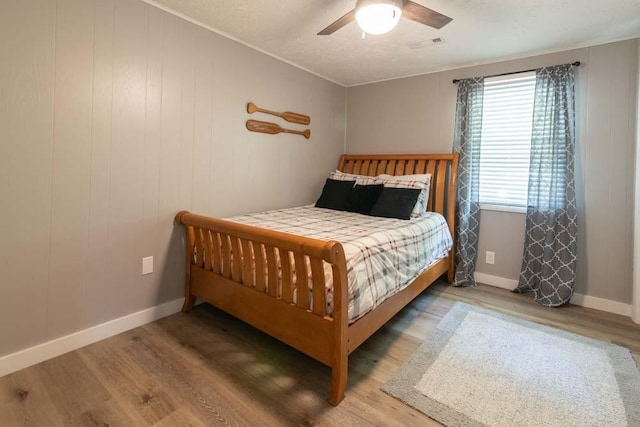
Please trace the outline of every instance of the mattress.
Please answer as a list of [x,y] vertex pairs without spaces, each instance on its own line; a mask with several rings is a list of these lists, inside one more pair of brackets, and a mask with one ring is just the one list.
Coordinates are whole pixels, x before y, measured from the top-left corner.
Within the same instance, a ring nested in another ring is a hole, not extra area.
[[[230,221],[327,241],[334,240],[342,244],[345,252],[348,283],[348,323],[352,323],[376,307],[389,297],[406,287],[420,274],[436,261],[447,256],[452,246],[452,240],[447,223],[442,215],[428,211],[423,217],[407,220],[383,218],[308,206],[304,206],[226,218]],[[326,266],[325,272],[327,287],[327,314],[331,316],[333,309],[332,274],[330,267]]]

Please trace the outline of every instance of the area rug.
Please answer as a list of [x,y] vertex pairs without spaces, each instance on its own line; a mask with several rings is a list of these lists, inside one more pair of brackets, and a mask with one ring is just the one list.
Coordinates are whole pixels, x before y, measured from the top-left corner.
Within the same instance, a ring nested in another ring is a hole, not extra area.
[[447,426],[582,426],[640,426],[640,373],[628,349],[462,303],[456,303],[430,336],[401,368],[383,387],[384,391]]

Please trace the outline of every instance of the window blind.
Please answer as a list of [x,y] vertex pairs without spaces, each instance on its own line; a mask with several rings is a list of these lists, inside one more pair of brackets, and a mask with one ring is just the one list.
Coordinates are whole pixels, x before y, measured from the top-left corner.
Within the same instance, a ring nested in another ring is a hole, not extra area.
[[526,207],[528,182],[534,95],[536,79],[535,71],[513,75],[485,79],[483,109],[483,117],[481,143],[479,196],[481,205],[490,206]]

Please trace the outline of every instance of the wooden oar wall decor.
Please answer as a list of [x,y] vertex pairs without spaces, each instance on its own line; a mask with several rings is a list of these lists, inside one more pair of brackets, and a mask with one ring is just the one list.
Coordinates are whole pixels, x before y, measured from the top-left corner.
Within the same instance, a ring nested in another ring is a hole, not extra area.
[[[275,123],[255,120],[247,120],[246,124],[246,128],[251,131],[270,134],[287,133],[303,135],[306,139],[310,139],[311,130],[307,129],[303,131],[283,128],[279,125]],[[309,116],[292,112],[276,112],[258,107],[252,102],[247,103],[247,111],[250,115],[256,112],[268,114],[281,118],[291,123],[303,125],[309,125],[311,120]]]
[[309,139],[311,133],[310,129],[306,129],[305,131],[301,131],[282,128],[281,126],[275,123],[253,120],[247,120],[246,125],[247,129],[251,131],[270,134],[287,133],[303,135],[307,139]]

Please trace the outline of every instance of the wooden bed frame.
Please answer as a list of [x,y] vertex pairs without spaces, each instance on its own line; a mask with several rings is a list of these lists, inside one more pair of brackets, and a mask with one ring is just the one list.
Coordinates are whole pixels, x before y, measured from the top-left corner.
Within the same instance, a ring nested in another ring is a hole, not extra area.
[[[339,242],[318,240],[198,215],[183,211],[176,214],[176,221],[186,228],[186,294],[183,311],[189,313],[198,297],[325,364],[332,368],[329,402],[335,406],[343,400],[347,381],[348,355],[440,276],[446,273],[450,284],[454,274],[454,255],[452,250],[449,256],[436,262],[405,288],[350,325],[348,319],[347,275],[343,247]],[[373,176],[384,173],[392,175],[432,173],[432,181],[427,210],[439,212],[445,216],[453,237],[455,217],[455,185],[458,162],[458,154],[427,154],[423,155],[342,155],[338,169],[345,172]],[[333,276],[333,317],[326,316],[324,262],[330,264]],[[311,299],[308,292],[296,292],[301,289],[311,289]],[[290,262],[279,263],[287,258]]]

